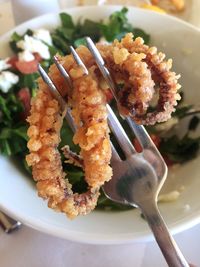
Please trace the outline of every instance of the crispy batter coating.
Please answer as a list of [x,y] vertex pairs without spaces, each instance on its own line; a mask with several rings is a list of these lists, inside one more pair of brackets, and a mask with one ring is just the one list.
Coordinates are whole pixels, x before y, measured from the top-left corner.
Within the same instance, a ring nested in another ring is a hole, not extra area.
[[[62,168],[61,158],[58,149],[60,138],[59,134],[62,124],[63,116],[60,112],[60,108],[58,102],[54,99],[45,83],[39,78],[39,90],[35,99],[32,100],[31,114],[28,119],[30,126],[28,130],[29,141],[28,146],[30,153],[26,158],[28,164],[32,167],[33,177],[37,182],[38,195],[48,200],[48,206],[56,210],[66,213],[69,218],[73,218],[81,214],[86,214],[95,208],[99,194],[99,187],[112,177],[112,170],[109,165],[111,156],[111,150],[109,138],[109,131],[107,123],[107,114],[105,102],[105,97],[102,91],[99,89],[98,84],[94,77],[94,66],[88,67],[90,75],[84,76],[82,70],[77,67],[71,55],[60,59],[70,74],[73,80],[73,92],[69,93],[62,78],[54,65],[50,69],[49,75],[62,93],[68,97],[69,103],[72,109],[72,114],[77,125],[77,130],[73,139],[75,144],[79,145],[81,149],[81,155],[83,163],[83,168],[85,172],[85,179],[88,184],[88,191],[81,194],[73,193],[72,188],[67,179],[67,175]],[[84,47],[81,51],[83,58],[87,63],[89,53]]]
[[[107,181],[111,180],[112,170],[110,166],[111,150],[107,120],[106,100],[102,87],[102,76],[87,47],[81,46],[76,50],[89,71],[89,75],[84,75],[83,70],[77,66],[71,55],[58,59],[71,76],[73,83],[73,90],[69,89],[55,65],[50,66],[49,75],[72,110],[72,115],[77,126],[77,130],[73,138],[74,143],[80,146],[81,150],[80,155],[73,154],[67,146],[63,148],[64,154],[70,163],[81,166],[85,173],[85,179],[88,185],[88,191],[81,194],[73,193],[72,188],[62,167],[61,157],[58,148],[60,141],[60,131],[65,113],[61,111],[59,104],[51,94],[47,85],[40,79],[38,80],[39,88],[37,95],[32,101],[31,115],[27,118],[30,125],[28,132],[29,139],[28,146],[30,153],[26,158],[28,165],[32,167],[33,177],[37,182],[38,195],[48,200],[48,206],[56,210],[66,213],[69,218],[73,218],[79,215],[85,215],[95,208],[98,199],[100,187]],[[170,71],[172,60],[165,61],[165,55],[157,52],[157,48],[144,45],[142,38],[133,39],[132,34],[127,34],[120,42],[116,40],[111,44],[98,44],[97,46],[105,61],[116,83],[123,83],[123,88],[119,89],[118,95],[120,112],[124,115],[130,115],[135,122],[142,124],[151,124],[167,120],[171,115],[180,97],[177,91],[180,87],[177,81],[178,77],[175,73]],[[160,95],[154,111],[149,111],[149,106],[157,90]]]
[[[98,48],[106,62],[108,68],[111,72],[116,83],[123,83],[124,85],[122,89],[118,91],[119,107],[122,114],[130,116],[137,124],[152,125],[156,123],[165,121],[171,117],[171,113],[174,111],[177,104],[177,100],[180,100],[180,95],[176,92],[180,87],[177,81],[180,76],[171,71],[172,63],[170,58],[167,62],[165,59],[165,54],[157,52],[157,48],[145,45],[143,39],[139,37],[133,40],[133,36],[130,32],[120,42],[116,40],[110,45],[101,44],[97,45]],[[150,112],[148,109],[156,90],[158,91],[159,97],[155,110]]]

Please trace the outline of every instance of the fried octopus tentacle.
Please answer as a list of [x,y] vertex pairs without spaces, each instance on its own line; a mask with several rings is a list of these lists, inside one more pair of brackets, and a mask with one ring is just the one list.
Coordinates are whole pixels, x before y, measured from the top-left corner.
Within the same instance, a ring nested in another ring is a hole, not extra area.
[[[118,93],[120,110],[123,115],[129,115],[136,123],[141,124],[152,125],[158,122],[163,122],[170,118],[171,114],[175,109],[174,108],[177,104],[177,100],[180,100],[180,95],[176,92],[180,87],[177,81],[180,76],[178,76],[170,70],[172,66],[172,60],[165,61],[165,55],[162,53],[158,53],[156,48],[145,45],[142,38],[136,38],[134,41],[131,33],[125,36],[120,42],[115,40],[113,44],[105,46],[99,43],[98,47],[109,68],[115,79],[116,83],[123,82],[124,86]],[[158,88],[159,98],[155,112],[149,112],[148,108],[155,92],[154,86]]]
[[[86,214],[95,208],[99,194],[99,190],[102,185],[112,177],[112,170],[109,165],[111,157],[111,150],[109,136],[109,129],[107,123],[107,115],[105,95],[100,87],[102,77],[89,50],[85,47],[81,45],[77,50],[84,63],[89,71],[89,75],[84,75],[83,70],[77,66],[72,56],[67,56],[59,59],[61,63],[70,75],[73,81],[73,90],[69,90],[55,65],[50,66],[49,75],[63,96],[67,101],[72,110],[72,115],[77,126],[77,130],[73,138],[74,143],[80,146],[81,150],[79,160],[73,155],[69,153],[69,150],[64,149],[65,153],[72,163],[81,164],[85,173],[85,179],[88,185],[88,191],[81,194],[73,193],[72,186],[67,179],[62,167],[61,157],[58,150],[58,146],[60,142],[60,132],[64,115],[60,111],[60,107],[58,103],[51,94],[46,84],[39,78],[39,90],[36,97],[32,102],[31,114],[28,119],[30,126],[28,130],[28,135],[30,139],[28,145],[30,152],[26,159],[29,166],[32,166],[33,176],[37,183],[38,194],[45,199],[47,199],[49,207],[66,213],[68,217],[73,218],[80,214]],[[134,121],[141,124],[152,124],[163,121],[169,118],[181,96],[176,92],[180,87],[177,81],[179,77],[175,73],[170,71],[172,63],[171,60],[166,61],[163,53],[157,53],[156,47],[150,47],[144,44],[142,38],[137,38],[133,41],[133,34],[127,34],[120,42],[116,40],[113,44],[97,44],[98,48],[104,59],[114,78],[116,83],[123,83],[123,87],[118,94],[120,106],[119,107],[122,114],[131,116]],[[159,98],[155,111],[151,112],[148,109],[156,91],[157,86],[159,93]]]
[[67,160],[65,160],[65,163],[68,163],[73,165],[79,167],[83,168],[84,167],[83,162],[83,160],[81,156],[70,150],[70,147],[67,145],[66,144],[63,148],[62,146],[62,150],[64,155]]
[[[36,97],[32,102],[31,114],[28,119],[30,126],[28,132],[29,139],[28,146],[30,153],[26,158],[28,165],[32,166],[33,176],[37,183],[38,194],[43,198],[48,200],[48,206],[54,209],[66,213],[69,218],[73,218],[81,214],[86,214],[95,208],[98,199],[100,186],[111,178],[112,170],[109,165],[111,156],[111,152],[107,121],[107,115],[105,103],[105,97],[99,88],[97,83],[93,78],[93,70],[88,70],[92,73],[87,76],[83,75],[82,71],[76,69],[75,63],[71,61],[71,56],[67,56],[63,61],[72,63],[68,69],[74,82],[74,89],[70,98],[72,110],[72,114],[77,124],[78,129],[74,137],[74,142],[81,147],[81,153],[85,174],[85,178],[88,184],[88,191],[81,194],[73,193],[72,188],[62,168],[61,158],[58,149],[60,138],[59,134],[62,126],[63,114],[60,114],[60,108],[58,102],[54,99],[45,83],[39,78],[39,90]],[[50,69],[49,74],[53,80],[56,80],[57,86],[62,84],[56,75],[55,66]],[[59,87],[60,91],[63,88]]]

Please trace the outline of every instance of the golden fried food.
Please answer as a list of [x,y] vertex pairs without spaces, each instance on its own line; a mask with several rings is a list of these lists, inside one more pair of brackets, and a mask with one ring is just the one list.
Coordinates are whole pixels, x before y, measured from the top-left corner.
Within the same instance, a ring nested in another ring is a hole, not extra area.
[[[111,180],[112,170],[110,166],[111,150],[107,120],[106,99],[102,84],[102,76],[89,50],[85,46],[81,46],[76,50],[89,71],[89,75],[85,75],[83,71],[75,62],[72,56],[59,57],[59,61],[68,72],[73,82],[73,90],[69,89],[55,65],[50,66],[49,75],[69,106],[77,128],[72,141],[79,146],[81,150],[80,155],[74,154],[67,145],[63,149],[67,162],[83,168],[88,186],[87,192],[80,194],[72,192],[72,186],[67,178],[67,174],[63,170],[61,156],[58,150],[58,146],[60,142],[60,132],[65,112],[61,111],[58,101],[54,99],[47,85],[39,78],[39,89],[37,95],[32,101],[31,114],[28,118],[30,126],[28,130],[29,141],[28,146],[30,153],[26,158],[28,165],[32,167],[33,177],[37,183],[38,194],[48,201],[48,206],[56,210],[63,212],[70,218],[86,214],[95,208],[98,199],[100,187],[107,181]],[[157,48],[146,46],[141,38],[134,39],[131,33],[125,36],[120,42],[116,40],[111,44],[96,44],[104,59],[116,83],[122,85],[118,91],[119,105],[120,112],[124,115],[129,115],[136,122],[142,124],[151,124],[167,120],[171,115],[180,97],[177,91],[180,87],[177,81],[178,77],[175,73],[170,71],[172,60],[165,61],[165,55],[157,52]],[[149,107],[157,90],[159,98],[154,111],[149,111]]]
[[[177,100],[180,100],[180,95],[176,92],[180,87],[177,80],[180,76],[171,71],[172,63],[170,58],[167,62],[165,59],[165,54],[157,52],[157,48],[145,45],[143,39],[139,37],[133,40],[133,36],[130,32],[120,42],[116,40],[111,44],[107,45],[101,44],[97,45],[97,46],[105,61],[115,80],[116,84],[123,84],[123,88],[119,90],[118,94],[119,102],[119,107],[122,114],[130,116],[137,124],[152,125],[156,123],[165,121],[171,117],[171,113],[174,111],[177,104]],[[154,111],[149,111],[148,109],[156,91],[159,96],[156,107],[154,107]]]
[[[73,218],[80,214],[86,214],[95,208],[99,194],[99,187],[112,177],[112,170],[109,165],[111,156],[111,150],[109,138],[107,120],[107,114],[105,102],[105,97],[94,77],[94,67],[88,68],[90,73],[88,76],[84,76],[82,70],[77,68],[71,55],[61,59],[63,66],[68,70],[73,80],[73,91],[69,98],[69,102],[72,109],[72,114],[77,126],[77,130],[73,139],[75,144],[79,145],[81,149],[81,154],[85,175],[85,179],[88,184],[88,191],[81,194],[73,193],[72,188],[62,167],[61,158],[58,149],[60,139],[59,135],[64,114],[60,114],[60,108],[58,102],[54,99],[45,83],[39,78],[39,90],[36,97],[32,102],[31,114],[28,119],[30,126],[28,130],[29,141],[28,146],[30,153],[26,158],[28,164],[32,167],[33,177],[37,182],[38,195],[48,200],[48,206],[56,210],[66,213],[69,218]],[[64,83],[54,64],[50,69],[49,75],[57,86],[61,92],[69,90],[64,85]],[[82,55],[86,62],[91,57],[86,48],[81,48]]]

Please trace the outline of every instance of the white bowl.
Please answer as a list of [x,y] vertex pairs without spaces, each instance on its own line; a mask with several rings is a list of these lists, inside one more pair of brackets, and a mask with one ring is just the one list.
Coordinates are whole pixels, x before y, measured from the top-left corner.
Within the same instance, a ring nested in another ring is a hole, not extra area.
[[[145,221],[140,216],[140,212],[137,210],[118,212],[104,212],[96,211],[84,217],[80,217],[72,221],[68,220],[63,214],[57,213],[47,207],[46,203],[38,197],[33,183],[29,178],[24,175],[7,158],[0,156],[0,209],[29,226],[44,232],[57,236],[71,240],[88,243],[105,244],[115,244],[132,242],[138,240],[149,240],[152,236]],[[181,82],[187,102],[195,104],[199,103],[200,97],[200,91],[199,87],[200,81],[199,47],[200,41],[200,31],[196,28],[182,21],[167,15],[163,15],[145,10],[130,7],[128,15],[129,20],[135,27],[140,27],[151,34],[152,42],[170,57],[174,58],[174,68],[177,72],[182,74]],[[175,179],[171,176],[170,180],[174,183],[173,187],[177,188],[181,185],[185,185],[186,188],[177,201],[160,205],[161,211],[172,233],[176,233],[191,227],[200,222],[200,176],[199,171],[200,157],[182,166],[174,171]],[[54,28],[59,24],[59,19],[58,14],[49,14],[31,20],[17,27],[13,30],[0,38],[0,57],[7,57],[11,52],[8,46],[9,37],[14,30],[22,34],[28,27],[32,29],[41,27]],[[107,17],[113,12],[121,8],[118,6],[105,6],[101,7],[87,7],[75,8],[64,10],[72,15],[74,20],[81,18],[89,18],[93,20],[99,20]],[[190,205],[190,211],[184,208],[186,204]]]

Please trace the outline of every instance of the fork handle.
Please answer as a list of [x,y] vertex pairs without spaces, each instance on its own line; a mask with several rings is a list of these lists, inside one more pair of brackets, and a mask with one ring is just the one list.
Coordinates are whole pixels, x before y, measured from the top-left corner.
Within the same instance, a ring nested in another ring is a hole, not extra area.
[[158,204],[153,202],[149,202],[139,206],[148,223],[160,248],[165,259],[169,267],[189,267],[189,265],[181,252],[172,236],[171,236],[167,227],[158,209],[157,205]]

